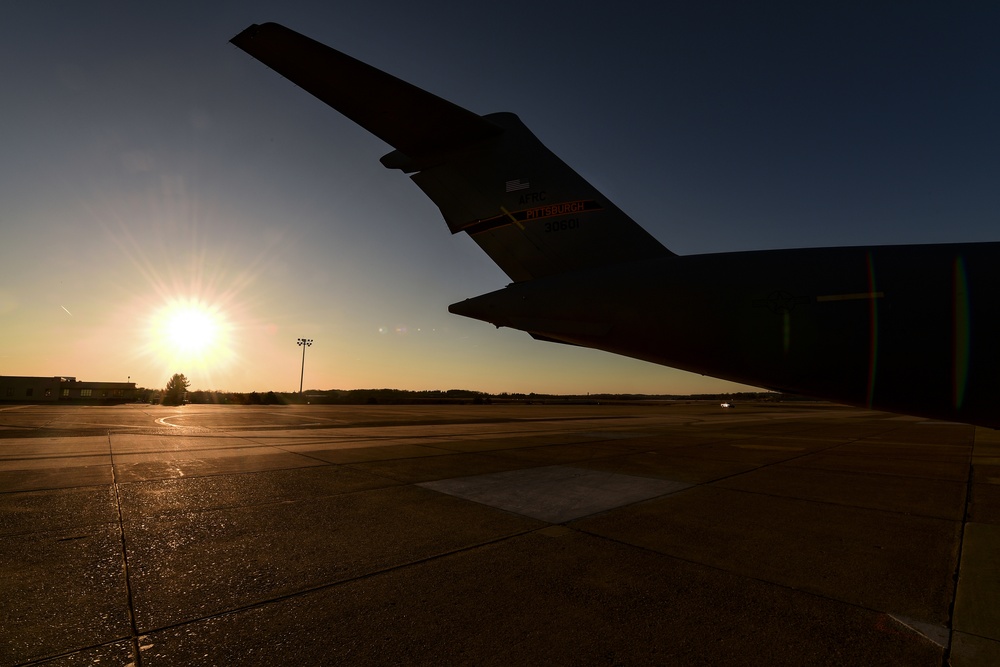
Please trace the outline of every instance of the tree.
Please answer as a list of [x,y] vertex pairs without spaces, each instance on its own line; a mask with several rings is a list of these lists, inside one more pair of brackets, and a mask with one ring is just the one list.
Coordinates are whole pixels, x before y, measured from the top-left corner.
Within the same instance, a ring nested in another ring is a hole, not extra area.
[[184,401],[187,389],[190,383],[184,374],[177,373],[173,375],[167,382],[162,400],[162,404],[167,405],[181,405]]

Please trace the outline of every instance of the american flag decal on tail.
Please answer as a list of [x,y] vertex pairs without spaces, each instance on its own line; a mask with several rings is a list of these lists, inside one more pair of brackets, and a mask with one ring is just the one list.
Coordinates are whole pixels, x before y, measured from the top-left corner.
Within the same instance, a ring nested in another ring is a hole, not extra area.
[[516,191],[528,189],[530,186],[530,182],[522,182],[520,178],[508,181],[507,181],[505,185],[505,191],[508,193]]

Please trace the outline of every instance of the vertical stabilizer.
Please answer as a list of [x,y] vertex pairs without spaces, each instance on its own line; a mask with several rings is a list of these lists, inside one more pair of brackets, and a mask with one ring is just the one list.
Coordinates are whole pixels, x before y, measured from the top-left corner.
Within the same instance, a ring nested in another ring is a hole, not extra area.
[[421,164],[408,162],[398,151],[383,158],[385,166],[419,170],[411,178],[438,205],[452,233],[467,232],[514,282],[626,261],[645,259],[672,254],[662,245],[548,149],[511,113],[497,113],[483,117],[503,130],[500,135]]
[[480,116],[278,24],[252,25],[232,39],[233,43],[397,149],[382,158],[383,165],[412,174],[413,181],[437,204],[452,232],[467,232],[513,281],[517,282],[617,263],[667,256],[672,254],[548,149],[513,114],[501,113]]

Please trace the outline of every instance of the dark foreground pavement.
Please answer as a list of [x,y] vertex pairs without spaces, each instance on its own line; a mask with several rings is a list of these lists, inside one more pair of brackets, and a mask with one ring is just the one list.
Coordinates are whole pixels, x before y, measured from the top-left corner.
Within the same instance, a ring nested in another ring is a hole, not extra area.
[[1000,434],[982,429],[828,406],[552,406],[435,407],[6,407],[0,414],[0,665],[233,665],[320,664],[981,665],[1000,665]]

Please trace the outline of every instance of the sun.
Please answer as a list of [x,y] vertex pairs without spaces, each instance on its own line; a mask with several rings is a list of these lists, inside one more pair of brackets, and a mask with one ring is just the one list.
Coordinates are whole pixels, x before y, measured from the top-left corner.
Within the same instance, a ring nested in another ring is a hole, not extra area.
[[186,373],[203,372],[224,364],[231,355],[229,336],[230,326],[220,307],[197,299],[178,298],[165,303],[151,318],[149,331],[151,351],[170,368],[189,369]]
[[165,338],[175,351],[191,354],[201,354],[210,349],[216,342],[219,332],[218,316],[201,307],[188,305],[175,308],[165,316]]

